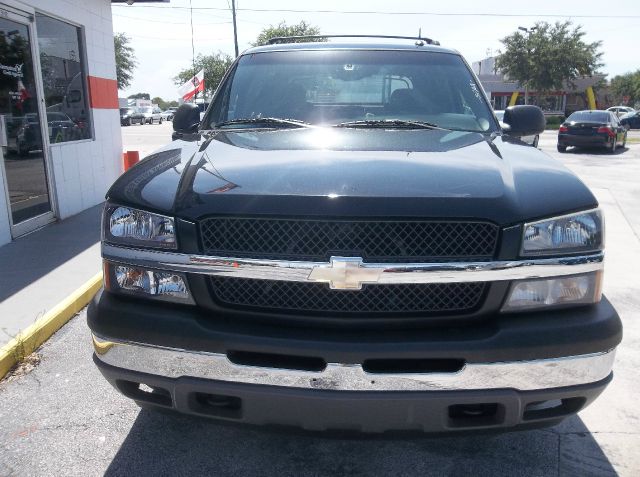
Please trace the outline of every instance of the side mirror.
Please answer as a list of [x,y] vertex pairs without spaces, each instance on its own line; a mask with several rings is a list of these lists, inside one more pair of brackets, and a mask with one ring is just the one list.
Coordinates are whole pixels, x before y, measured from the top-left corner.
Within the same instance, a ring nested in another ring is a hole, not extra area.
[[187,134],[192,134],[197,133],[200,122],[200,110],[196,104],[186,103],[180,106],[175,112],[173,120],[173,130],[180,135]]
[[531,105],[509,106],[505,111],[503,122],[510,126],[505,132],[512,136],[516,137],[537,135],[543,132],[546,125],[546,121],[543,112],[539,107]]

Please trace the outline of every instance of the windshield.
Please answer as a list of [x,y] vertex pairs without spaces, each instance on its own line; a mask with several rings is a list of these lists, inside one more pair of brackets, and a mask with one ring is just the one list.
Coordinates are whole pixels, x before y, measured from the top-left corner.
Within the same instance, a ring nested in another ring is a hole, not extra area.
[[610,121],[610,116],[608,112],[604,112],[579,111],[571,114],[567,120],[568,122],[581,121],[607,123]]
[[[204,122],[211,129],[217,124],[240,119],[267,118],[292,119],[318,125],[333,125],[355,121],[383,121],[391,119],[429,123],[448,129],[487,132],[496,130],[496,125],[484,96],[462,59],[456,55],[443,53],[415,51],[321,50],[303,51],[269,52],[245,55],[222,87]],[[260,127],[257,122],[245,127]]]
[[143,113],[152,113],[153,111],[153,109],[151,108],[144,108],[140,111]]

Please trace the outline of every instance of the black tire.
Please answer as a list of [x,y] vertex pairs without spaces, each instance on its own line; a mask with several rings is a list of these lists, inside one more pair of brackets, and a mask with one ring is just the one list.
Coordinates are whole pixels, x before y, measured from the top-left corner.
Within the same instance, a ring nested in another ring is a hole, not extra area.
[[130,117],[129,119],[126,120],[125,123],[126,126],[130,126],[132,125],[132,121]]
[[538,148],[539,140],[539,135],[536,135],[532,144],[532,145],[534,148]]
[[567,146],[565,146],[558,144],[557,147],[557,151],[561,153],[565,153],[567,149]]
[[158,124],[161,125],[163,123],[163,119],[161,118],[160,117]]
[[629,133],[625,132],[623,141],[622,146],[622,148],[626,148],[627,136],[627,134]]
[[617,137],[614,137],[613,141],[609,150],[609,153],[614,154],[617,148]]

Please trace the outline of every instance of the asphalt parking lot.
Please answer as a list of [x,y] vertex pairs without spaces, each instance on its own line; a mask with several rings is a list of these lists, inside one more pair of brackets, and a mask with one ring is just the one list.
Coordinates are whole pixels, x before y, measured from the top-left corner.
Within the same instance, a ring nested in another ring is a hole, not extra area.
[[[324,475],[488,475],[577,475],[581,476],[640,475],[640,411],[635,397],[640,391],[640,297],[637,275],[640,264],[640,143],[634,143],[612,155],[597,151],[579,151],[560,154],[555,151],[555,133],[547,132],[541,137],[540,148],[565,163],[591,187],[604,208],[607,222],[607,255],[604,292],[620,313],[625,327],[625,336],[617,355],[614,380],[601,398],[583,412],[554,428],[509,434],[433,437],[410,439],[358,437],[341,438],[307,433],[292,434],[223,424],[213,421],[147,412],[119,395],[104,381],[91,360],[91,342],[83,311],[38,351],[42,361],[32,372],[0,382],[0,476],[25,475],[235,475],[319,476]],[[139,150],[144,155],[170,139],[171,123],[123,128],[125,150]]]

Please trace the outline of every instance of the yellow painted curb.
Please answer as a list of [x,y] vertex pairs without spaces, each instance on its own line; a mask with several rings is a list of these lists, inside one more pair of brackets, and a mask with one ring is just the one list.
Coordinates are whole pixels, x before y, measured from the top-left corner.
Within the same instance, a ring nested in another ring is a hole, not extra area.
[[102,272],[99,272],[60,303],[55,306],[0,349],[0,380],[4,377],[11,368],[16,364],[19,357],[26,357],[46,341],[78,312],[87,305],[99,289],[102,283]]

